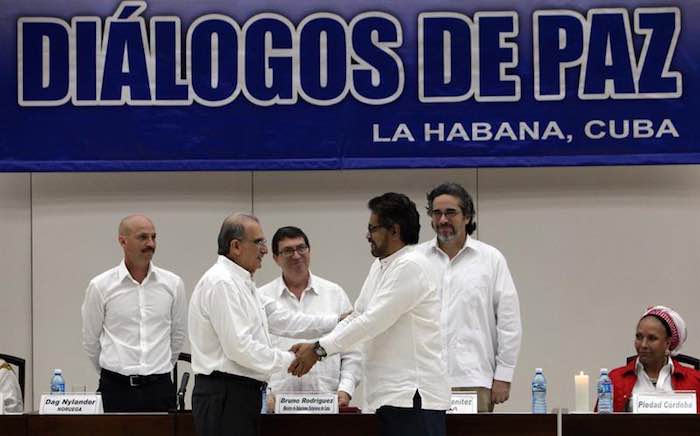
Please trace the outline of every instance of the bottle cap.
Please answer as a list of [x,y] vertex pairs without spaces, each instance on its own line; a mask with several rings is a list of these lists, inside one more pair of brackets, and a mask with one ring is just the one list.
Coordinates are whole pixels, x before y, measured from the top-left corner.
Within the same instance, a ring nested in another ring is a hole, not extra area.
[[600,372],[603,373],[608,373],[608,369],[606,368],[601,368]]
[[54,374],[62,374],[62,370],[60,369],[54,369]]
[[536,373],[541,373],[543,372],[542,368],[536,368]]

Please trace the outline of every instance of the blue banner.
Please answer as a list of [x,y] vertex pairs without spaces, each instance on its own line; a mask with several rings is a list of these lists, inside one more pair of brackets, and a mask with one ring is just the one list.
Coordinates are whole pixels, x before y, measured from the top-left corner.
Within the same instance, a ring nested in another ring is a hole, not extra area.
[[700,2],[636,1],[420,1],[220,0],[196,1],[80,1],[26,0],[3,4],[0,21],[0,171],[237,170],[302,170],[325,169],[700,163],[700,92],[697,79],[700,75],[700,27],[691,24],[700,17]]

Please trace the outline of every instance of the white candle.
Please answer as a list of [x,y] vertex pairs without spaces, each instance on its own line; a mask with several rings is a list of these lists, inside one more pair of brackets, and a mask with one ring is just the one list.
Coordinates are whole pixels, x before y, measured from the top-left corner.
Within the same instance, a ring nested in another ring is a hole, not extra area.
[[575,411],[580,412],[590,412],[589,399],[589,376],[585,374],[581,371],[579,375],[575,375]]

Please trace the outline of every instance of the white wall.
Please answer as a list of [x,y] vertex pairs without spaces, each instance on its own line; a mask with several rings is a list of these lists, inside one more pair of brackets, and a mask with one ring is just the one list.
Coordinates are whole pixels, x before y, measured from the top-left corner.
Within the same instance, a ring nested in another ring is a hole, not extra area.
[[31,227],[30,174],[0,174],[0,240],[2,244],[0,251],[0,353],[18,356],[26,359],[27,382],[25,395],[27,403],[32,401],[32,366],[31,351],[32,347],[31,304]]
[[[632,352],[633,327],[641,311],[648,305],[662,303],[678,307],[688,323],[691,336],[684,351],[700,356],[697,282],[700,203],[700,166],[639,167],[412,170],[372,171],[196,173],[126,173],[0,174],[0,237],[9,244],[0,256],[2,312],[0,318],[0,351],[28,356],[36,385],[28,384],[35,397],[47,388],[51,368],[62,367],[69,387],[85,385],[94,390],[98,377],[81,351],[79,308],[88,279],[117,263],[121,255],[116,240],[117,222],[126,214],[140,212],[153,217],[159,236],[155,262],[182,275],[190,292],[202,272],[215,260],[217,231],[224,216],[234,211],[253,212],[260,217],[268,240],[281,225],[298,225],[308,232],[312,246],[312,271],[342,284],[354,300],[371,261],[364,235],[368,216],[366,205],[368,198],[391,190],[407,193],[419,206],[423,226],[422,241],[432,236],[424,209],[426,191],[441,181],[454,180],[464,184],[477,200],[479,238],[498,247],[506,255],[520,294],[525,334],[511,401],[497,411],[529,411],[529,382],[534,366],[542,366],[549,380],[550,406],[573,407],[573,374],[580,369],[595,375],[601,366],[620,366]],[[279,272],[269,256],[255,279],[261,284],[275,277]]]
[[510,410],[525,410],[529,401],[528,382],[536,367],[543,367],[550,386],[550,405],[573,408],[574,399],[573,374],[583,369],[596,380],[600,367],[621,367],[626,356],[635,354],[633,343],[636,324],[641,313],[650,305],[664,304],[678,309],[689,326],[689,338],[685,348],[688,354],[700,356],[700,296],[698,292],[700,255],[700,167],[694,166],[519,169],[479,170],[479,212],[480,238],[499,247],[506,255],[520,295],[524,332],[521,356]]

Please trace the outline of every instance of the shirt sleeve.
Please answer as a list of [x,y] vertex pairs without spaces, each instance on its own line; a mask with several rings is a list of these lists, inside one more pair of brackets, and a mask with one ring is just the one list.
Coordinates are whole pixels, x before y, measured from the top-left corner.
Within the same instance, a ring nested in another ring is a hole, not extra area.
[[82,324],[83,347],[88,357],[97,371],[100,372],[100,365],[99,361],[101,350],[100,337],[103,329],[104,315],[104,301],[101,292],[93,282],[90,282],[85,292],[84,300],[81,308],[81,312],[83,325]]
[[3,396],[4,410],[5,412],[16,413],[22,413],[24,410],[20,386],[13,372],[7,369],[0,369],[0,392]]
[[[409,311],[425,297],[426,290],[434,290],[434,285],[427,277],[419,264],[411,261],[404,261],[387,272],[381,288],[375,290],[364,311],[359,313],[348,322],[335,329],[329,334],[320,339],[320,343],[329,355],[348,349],[352,346],[373,338],[387,330],[405,313]],[[358,301],[364,297],[360,295]]]
[[171,345],[172,355],[171,362],[174,366],[178,359],[180,352],[183,350],[187,336],[187,301],[184,283],[181,278],[178,278],[174,297],[174,301],[171,310],[171,317],[172,321],[171,328]]
[[256,329],[264,327],[260,325],[256,325],[258,321],[254,315],[245,313],[245,305],[240,296],[240,292],[250,292],[246,289],[238,289],[224,282],[219,282],[213,286],[207,304],[209,308],[209,316],[212,326],[216,332],[224,353],[227,358],[251,370],[269,375],[276,371],[286,370],[294,358],[294,353],[275,349],[265,343],[255,339],[253,335]]
[[517,362],[521,342],[522,330],[518,295],[505,259],[500,255],[496,262],[495,299],[496,326],[497,336],[496,367],[494,379],[511,383]]
[[[341,352],[340,357],[340,376],[338,390],[346,392],[352,397],[356,387],[360,380],[362,367],[362,353],[359,346],[353,346],[349,351]],[[340,290],[342,294],[341,313],[345,313],[354,309],[342,287]]]
[[279,304],[273,299],[260,294],[261,303],[265,309],[267,317],[270,333],[279,336],[291,338],[314,339],[319,337],[326,333],[330,332],[338,324],[338,316],[332,314],[314,315],[291,311]]

